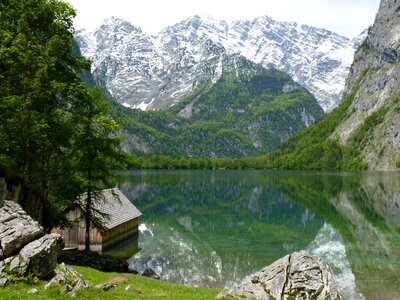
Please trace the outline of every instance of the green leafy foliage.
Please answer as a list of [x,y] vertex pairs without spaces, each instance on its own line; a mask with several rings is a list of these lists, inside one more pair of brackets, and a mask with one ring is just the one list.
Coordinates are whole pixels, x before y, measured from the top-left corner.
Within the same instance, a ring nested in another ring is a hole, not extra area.
[[300,86],[291,80],[290,76],[275,70],[267,70],[258,65],[243,61],[243,67],[238,73],[226,70],[218,81],[213,83],[207,81],[199,85],[188,98],[167,110],[145,112],[124,108],[115,104],[114,113],[121,121],[129,151],[139,156],[152,153],[210,158],[223,157],[237,158],[253,155],[258,155],[274,149],[291,136],[305,127],[304,115],[310,116],[310,122],[323,116],[323,112],[312,95]]
[[368,138],[370,134],[378,124],[380,124],[384,119],[388,111],[388,107],[384,106],[377,111],[373,113],[364,120],[362,124],[355,132],[351,137],[351,143],[360,150],[363,149],[368,141]]
[[321,119],[315,124],[302,131],[284,143],[280,148],[273,152],[268,157],[267,168],[292,169],[322,169],[327,170],[332,169],[365,169],[365,165],[354,150],[341,145],[335,140],[329,138],[340,122],[346,118],[348,114],[348,110],[355,96],[355,90],[345,97],[340,105],[329,114]]
[[[80,107],[84,109],[75,114],[75,121],[80,125],[77,129],[77,138],[74,146],[77,160],[77,169],[82,176],[83,186],[86,190],[84,203],[85,207],[84,213],[86,234],[85,235],[85,250],[90,250],[90,234],[91,222],[95,214],[102,215],[96,208],[96,204],[105,200],[100,190],[109,186],[110,166],[123,160],[123,155],[119,149],[120,139],[116,135],[119,129],[118,124],[108,114],[106,102],[102,102],[102,94],[99,88],[97,87],[89,90],[88,96],[82,99],[86,103]],[[98,227],[104,225],[100,223]]]
[[[19,187],[20,192],[17,196],[24,209],[47,229],[56,224],[65,224],[65,217],[59,213],[61,207],[67,205],[83,191],[86,185],[81,168],[88,159],[87,150],[93,143],[101,149],[95,153],[104,162],[109,154],[105,146],[115,145],[113,137],[107,136],[112,121],[106,110],[99,101],[100,95],[92,97],[79,75],[90,69],[90,62],[72,51],[73,23],[75,11],[69,4],[55,0],[8,0],[0,3],[0,176],[5,178],[8,188]],[[88,123],[86,118],[89,111],[97,111],[93,116],[95,125],[90,132],[102,133],[89,141],[83,131]],[[92,168],[99,170],[98,166],[93,164]],[[104,169],[106,164],[101,164]]]
[[[10,185],[21,185],[20,202],[34,218],[44,222],[51,221],[51,203],[61,179],[59,175],[64,170],[68,174],[67,154],[65,149],[69,147],[73,132],[70,121],[71,110],[75,107],[76,101],[84,92],[84,86],[76,75],[77,70],[89,67],[88,61],[71,55],[72,22],[75,12],[68,4],[57,1],[34,0],[18,1],[11,0],[2,3],[0,16],[0,116],[0,129],[2,133],[0,145],[1,158],[0,171]],[[43,213],[49,216],[42,220]]]

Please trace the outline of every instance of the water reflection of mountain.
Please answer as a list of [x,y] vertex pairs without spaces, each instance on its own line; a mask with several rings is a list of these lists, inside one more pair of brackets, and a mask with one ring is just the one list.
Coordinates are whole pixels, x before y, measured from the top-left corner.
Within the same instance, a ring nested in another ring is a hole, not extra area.
[[297,201],[331,224],[340,232],[345,244],[348,258],[356,280],[357,287],[367,299],[400,299],[400,293],[400,178],[399,174],[393,173],[321,174],[307,173],[301,177],[294,176],[283,181],[276,182],[276,186]]
[[[240,280],[284,255],[297,250],[303,249],[314,239],[324,222],[302,206],[289,198],[279,189],[258,176],[259,172],[170,172],[167,177],[161,172],[150,173],[133,176],[120,176],[119,187],[144,213],[142,220],[154,234],[154,238],[148,236],[140,240],[142,250],[135,257],[136,269],[150,266],[163,273],[165,279],[199,285],[222,286],[227,282],[234,282]],[[179,269],[179,274],[172,272],[171,269]]]
[[[342,257],[341,262],[334,262],[334,268],[340,268],[342,284],[354,290],[348,294],[354,299],[363,298],[357,296],[359,291],[366,299],[400,299],[400,194],[400,176],[396,173],[259,172],[210,172],[188,172],[167,172],[127,173],[119,178],[119,187],[144,213],[143,220],[155,236],[151,238],[150,230],[142,238],[147,244],[141,251],[137,260],[142,266],[149,265],[165,272],[165,279],[199,285],[220,286],[226,282],[239,280],[284,255],[295,250],[317,248],[323,243],[323,249],[336,259]],[[331,245],[333,240],[337,242],[335,248]]]

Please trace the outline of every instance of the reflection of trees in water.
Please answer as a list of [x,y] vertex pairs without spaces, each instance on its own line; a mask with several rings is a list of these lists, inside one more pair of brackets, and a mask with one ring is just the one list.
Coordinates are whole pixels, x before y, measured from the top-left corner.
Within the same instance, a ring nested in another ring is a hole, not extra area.
[[[260,177],[258,172],[189,172],[172,172],[166,176],[161,173],[157,173],[146,176],[125,176],[119,182],[119,187],[144,214],[141,221],[158,226],[176,229],[175,234],[187,242],[181,244],[191,244],[192,257],[188,254],[180,255],[180,260],[192,260],[200,256],[204,263],[197,262],[196,268],[209,268],[208,274],[214,274],[217,268],[211,262],[218,258],[222,263],[220,286],[228,280],[237,281],[288,253],[305,248],[313,239],[324,223],[301,205],[291,200],[276,187],[270,184],[268,177]],[[157,257],[169,250],[172,254],[179,243],[174,246],[172,242],[163,244]],[[152,256],[143,249],[139,256]],[[153,248],[160,247],[153,244]]]
[[197,249],[209,249],[202,252],[209,253],[212,248],[222,260],[223,272],[233,273],[242,268],[246,273],[261,267],[289,252],[305,248],[316,235],[324,220],[338,230],[343,239],[357,286],[368,299],[397,299],[400,294],[400,191],[400,177],[395,173],[335,173],[313,172],[192,172],[188,171],[167,173],[157,172],[147,176],[122,176],[119,180],[120,187],[145,213],[144,219],[153,222],[160,222],[166,226],[175,227],[185,239],[192,241]]
[[[400,233],[400,176],[394,173],[360,173],[356,174],[346,174],[342,176],[317,176],[309,175],[301,179],[297,178],[276,183],[286,193],[304,205],[331,224],[340,232],[344,239],[349,260],[356,278],[357,286],[368,299],[398,299],[400,295]],[[315,182],[319,182],[317,186],[325,188],[314,189]],[[336,184],[341,189],[335,189]]]

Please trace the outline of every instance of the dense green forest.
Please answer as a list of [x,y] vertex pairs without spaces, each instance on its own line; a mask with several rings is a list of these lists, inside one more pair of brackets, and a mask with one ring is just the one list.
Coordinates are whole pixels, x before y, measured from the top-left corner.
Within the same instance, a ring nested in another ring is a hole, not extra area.
[[60,207],[68,206],[81,192],[99,189],[107,176],[110,164],[121,159],[119,148],[118,125],[111,116],[99,90],[95,88],[88,89],[81,77],[85,70],[90,70],[90,62],[83,57],[74,54],[72,40],[74,31],[72,25],[75,11],[69,4],[59,1],[37,0],[7,0],[0,3],[0,177],[4,178],[12,198],[18,200],[26,211],[48,229],[53,225],[63,223],[64,217],[59,214]]
[[188,157],[217,158],[229,157],[236,158],[260,155],[275,149],[290,137],[324,115],[323,111],[313,96],[301,86],[296,83],[286,74],[276,70],[268,70],[241,57],[233,57],[239,67],[239,71],[226,68],[221,77],[217,82],[206,81],[199,85],[189,97],[168,109],[159,111],[147,111],[133,110],[114,103],[113,115],[120,119],[125,137],[124,146],[125,150],[140,156],[147,154],[155,154],[180,155]]
[[362,146],[360,142],[368,131],[368,128],[379,122],[379,113],[371,115],[365,122],[365,126],[361,127],[354,136],[352,142],[355,146],[350,148],[339,144],[336,140],[330,138],[336,127],[347,116],[349,107],[353,100],[355,92],[346,96],[340,105],[329,114],[322,118],[315,124],[305,129],[286,141],[274,151],[259,156],[236,158],[216,158],[212,159],[196,158],[188,158],[180,156],[162,155],[153,154],[140,157],[132,158],[130,166],[134,168],[165,169],[252,169],[267,169],[330,170],[352,169],[354,170],[367,169],[361,158],[359,150]]
[[341,104],[329,114],[313,125],[298,134],[284,143],[279,149],[268,155],[268,160],[267,167],[275,169],[320,169],[326,170],[345,169],[364,169],[367,167],[363,163],[356,148],[349,148],[339,144],[339,142],[330,138],[338,124],[347,116],[349,107],[353,100],[355,93],[353,92],[348,95],[343,99]]

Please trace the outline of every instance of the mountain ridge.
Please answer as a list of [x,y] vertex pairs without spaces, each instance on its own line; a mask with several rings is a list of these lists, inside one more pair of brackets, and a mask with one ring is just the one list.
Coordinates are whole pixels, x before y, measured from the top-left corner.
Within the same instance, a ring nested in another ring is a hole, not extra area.
[[331,137],[338,139],[341,144],[352,147],[357,146],[363,159],[370,169],[379,170],[398,170],[400,166],[400,157],[399,153],[400,143],[400,104],[400,89],[399,85],[400,73],[400,18],[399,14],[400,6],[394,1],[382,0],[373,26],[369,29],[367,37],[356,53],[354,62],[350,70],[350,74],[348,78],[345,93],[348,94],[352,88],[356,90],[354,100],[350,106],[347,118],[341,122]]
[[364,169],[386,171],[396,171],[400,169],[400,70],[400,5],[392,0],[381,0],[379,9],[373,26],[369,28],[367,37],[359,47],[355,55],[349,76],[346,82],[345,95],[340,105],[314,125],[285,142],[283,146],[270,155],[270,166],[278,168],[301,169],[307,168],[316,169]]
[[238,21],[229,23],[206,16],[194,16],[164,29],[157,35],[151,36],[124,20],[113,18],[108,19],[95,32],[77,31],[75,35],[83,54],[92,60],[92,70],[96,81],[107,88],[119,101],[129,107],[145,109],[158,108],[166,108],[180,101],[190,94],[200,82],[207,80],[218,74],[224,55],[239,54],[254,62],[261,64],[265,67],[278,69],[287,73],[313,93],[326,112],[336,106],[341,96],[341,91],[354,54],[356,40],[351,40],[324,29],[320,29],[305,25],[276,21],[266,16],[249,21]]
[[190,96],[174,106],[163,110],[149,111],[144,112],[122,107],[116,104],[114,114],[120,118],[125,138],[123,143],[124,151],[140,155],[156,153],[192,157],[214,158],[221,157],[241,157],[261,154],[274,149],[291,136],[300,130],[312,124],[325,114],[313,96],[301,86],[293,81],[289,75],[277,70],[267,70],[260,65],[252,62],[239,55],[232,55],[224,58],[221,71],[216,82],[208,81],[198,85],[195,90]]

